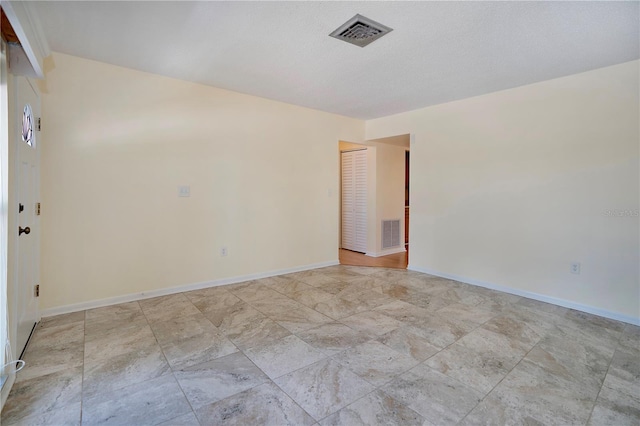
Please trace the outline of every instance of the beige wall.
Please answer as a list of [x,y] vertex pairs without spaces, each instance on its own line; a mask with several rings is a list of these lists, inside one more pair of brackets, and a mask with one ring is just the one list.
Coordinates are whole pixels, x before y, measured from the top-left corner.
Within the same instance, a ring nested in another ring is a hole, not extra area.
[[[607,216],[608,210],[629,211],[636,215],[639,208],[639,74],[638,60],[584,73],[369,121],[366,126],[367,140],[411,132],[416,140],[411,146],[411,244],[410,267],[463,278],[468,281],[507,287],[517,291],[534,293],[629,319],[640,318],[639,237],[639,218]],[[570,264],[573,260],[581,263],[581,275],[570,274]]]
[[[52,70],[48,71],[43,99],[42,172],[43,215],[42,220],[42,308],[46,309],[94,300],[224,278],[337,261],[339,181],[336,141],[342,139],[357,142],[364,140],[364,121],[357,120],[55,53]],[[177,196],[178,185],[190,185],[192,196],[183,199]],[[220,247],[228,247],[228,256],[220,257]]]

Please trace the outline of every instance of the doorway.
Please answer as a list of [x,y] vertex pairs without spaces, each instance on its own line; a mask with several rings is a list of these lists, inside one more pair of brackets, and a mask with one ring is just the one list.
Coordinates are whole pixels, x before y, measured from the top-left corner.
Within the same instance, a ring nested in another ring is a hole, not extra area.
[[[368,141],[363,144],[356,144],[339,141],[340,161],[340,233],[339,260],[341,264],[359,266],[373,266],[406,269],[408,261],[408,184],[409,174],[407,153],[409,149],[410,134]],[[360,235],[366,235],[366,246],[362,239],[356,248],[348,240],[358,234],[353,227],[354,204],[357,200],[354,196],[355,187],[352,180],[354,166],[353,159],[348,159],[355,152],[359,152],[364,165],[359,168],[367,173],[360,177],[360,184],[357,199],[362,211],[367,213],[360,218],[361,230]],[[366,228],[362,225],[366,222]]]

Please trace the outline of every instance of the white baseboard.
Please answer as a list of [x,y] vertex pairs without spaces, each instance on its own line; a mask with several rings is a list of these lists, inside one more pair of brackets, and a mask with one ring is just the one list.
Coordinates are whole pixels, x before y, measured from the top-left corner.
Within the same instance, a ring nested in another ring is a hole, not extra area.
[[189,291],[237,283],[264,278],[315,269],[339,264],[338,260],[324,262],[285,269],[233,277],[166,288],[135,293],[67,305],[46,309],[41,312],[41,317],[47,317],[101,307],[156,297],[179,293]]
[[380,257],[398,253],[406,252],[405,248],[401,246],[396,248],[388,249],[378,252],[369,252],[365,254],[366,256],[375,257]]
[[545,295],[527,291],[515,288],[502,286],[473,279],[445,273],[424,268],[409,265],[407,269],[410,270],[453,280],[472,285],[482,287],[507,293],[532,299],[576,310],[615,320],[634,325],[640,326],[640,318],[633,317],[599,308]]

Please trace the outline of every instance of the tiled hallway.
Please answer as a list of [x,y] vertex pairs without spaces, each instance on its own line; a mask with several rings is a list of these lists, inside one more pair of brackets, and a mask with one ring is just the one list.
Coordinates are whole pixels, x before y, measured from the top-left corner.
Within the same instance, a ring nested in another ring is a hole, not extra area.
[[303,425],[307,424],[334,425],[383,424],[417,425],[478,424],[638,425],[640,421],[640,328],[528,299],[405,270],[342,266],[332,267],[123,304],[45,319],[39,326],[25,356],[27,367],[19,374],[2,414],[2,425],[24,424],[219,425]]

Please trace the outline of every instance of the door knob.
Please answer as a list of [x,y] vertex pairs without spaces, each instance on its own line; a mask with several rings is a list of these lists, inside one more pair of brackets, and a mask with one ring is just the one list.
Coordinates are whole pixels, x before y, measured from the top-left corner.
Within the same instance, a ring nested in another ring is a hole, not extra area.
[[31,232],[30,227],[24,227],[26,228],[19,227],[19,235],[22,235],[23,233],[28,235]]

